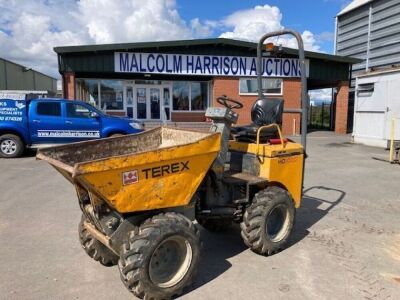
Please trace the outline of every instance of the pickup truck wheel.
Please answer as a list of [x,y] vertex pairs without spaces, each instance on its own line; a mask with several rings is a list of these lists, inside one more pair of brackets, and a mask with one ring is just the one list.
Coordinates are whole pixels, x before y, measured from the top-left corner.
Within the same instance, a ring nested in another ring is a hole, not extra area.
[[126,287],[135,295],[140,298],[149,299],[170,299],[181,294],[184,288],[191,284],[194,278],[198,266],[200,254],[200,245],[199,232],[193,223],[181,214],[173,213],[166,213],[157,215],[147,220],[139,227],[135,230],[129,233],[127,240],[122,244],[119,264],[118,262],[121,278]]
[[271,186],[257,193],[254,197],[251,205],[246,210],[243,217],[243,221],[240,225],[241,229],[241,234],[245,244],[256,253],[264,255],[271,255],[278,252],[283,249],[288,239],[293,227],[295,215],[295,209],[294,204],[290,195],[287,191],[279,187]]
[[78,227],[80,243],[87,254],[96,261],[105,266],[115,266],[118,262],[118,256],[116,255],[104,245],[91,235],[84,226],[84,221],[89,222],[83,213],[82,217]]
[[24,144],[20,138],[16,135],[10,134],[7,134],[0,136],[0,156],[6,158],[13,158],[21,156],[24,151],[25,147]]

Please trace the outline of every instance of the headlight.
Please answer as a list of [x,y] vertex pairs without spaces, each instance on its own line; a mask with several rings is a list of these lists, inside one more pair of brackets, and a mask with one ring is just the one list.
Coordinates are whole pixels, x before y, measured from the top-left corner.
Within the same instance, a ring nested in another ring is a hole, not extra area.
[[143,130],[143,125],[141,123],[135,122],[131,122],[133,123],[129,123],[130,126],[135,129],[139,130]]

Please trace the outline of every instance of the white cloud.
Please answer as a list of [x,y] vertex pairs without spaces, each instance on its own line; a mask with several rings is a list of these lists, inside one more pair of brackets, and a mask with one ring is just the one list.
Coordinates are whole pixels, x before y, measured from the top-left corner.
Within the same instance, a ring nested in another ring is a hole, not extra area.
[[221,34],[220,37],[241,39],[248,40],[259,40],[261,36],[267,32],[279,30],[283,29],[283,26],[281,25],[282,15],[279,8],[273,6],[266,5],[262,6],[257,6],[251,9],[241,10],[234,13],[222,20],[222,24],[228,28],[233,30]]
[[209,36],[211,32],[210,26],[202,23],[199,19],[193,19],[189,25],[179,16],[175,0],[149,0],[145,1],[137,0],[124,1],[102,0],[82,0],[78,2],[71,0],[67,1],[57,0],[16,0],[12,1],[0,0],[0,52],[2,57],[12,60],[50,75],[58,77],[57,66],[57,57],[53,50],[55,46],[108,43],[186,39]]
[[329,88],[327,89],[313,90],[309,91],[309,96],[311,101],[331,101],[332,99],[332,89]]
[[[283,29],[282,20],[282,14],[277,7],[266,5],[235,12],[221,20],[202,20],[198,18],[185,22],[179,14],[176,0],[124,0],[118,1],[106,0],[0,0],[0,52],[1,57],[12,60],[58,78],[57,65],[57,57],[53,50],[55,46],[146,41],[174,40],[209,37],[222,28],[226,30],[220,37],[244,39],[257,41],[265,32]],[[307,49],[320,50],[314,34],[306,30],[303,35]],[[284,37],[277,42],[290,47],[295,47],[295,39]]]
[[[15,16],[13,22],[9,22],[0,37],[0,52],[2,57],[9,59],[57,77],[57,58],[52,48],[56,45],[68,45],[81,44],[87,41],[81,33],[62,29],[63,24],[53,20],[51,15],[38,15],[22,11],[20,12],[10,13]],[[29,11],[36,11],[34,10],[26,10]]]
[[182,39],[187,39],[192,37],[192,31],[181,18],[177,10],[175,1],[168,1],[152,0],[142,1],[138,0],[130,1],[83,0],[78,3],[78,11],[81,17],[84,21],[82,26],[86,28],[91,39],[96,43],[134,42],[137,41],[152,41]]
[[[266,5],[262,6],[257,6],[251,9],[241,10],[234,13],[222,20],[221,24],[230,30],[223,33],[219,36],[221,37],[254,41],[258,41],[265,33],[284,29],[282,22],[282,14],[278,7]],[[316,51],[320,51],[320,47],[318,44],[314,34],[307,30],[302,33],[302,35],[306,51],[307,50]],[[282,36],[272,40],[274,43],[293,48],[297,48],[297,43],[295,38],[287,36]]]

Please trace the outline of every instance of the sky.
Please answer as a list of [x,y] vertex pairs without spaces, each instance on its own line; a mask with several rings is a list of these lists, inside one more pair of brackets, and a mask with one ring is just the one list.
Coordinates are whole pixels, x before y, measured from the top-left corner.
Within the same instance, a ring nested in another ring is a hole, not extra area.
[[[55,77],[60,78],[57,68],[57,57],[53,50],[55,46],[133,42],[220,37],[256,41],[268,31],[291,28],[301,32],[307,50],[332,53],[334,36],[334,16],[351,1],[349,0],[197,0],[61,0],[0,0],[0,56]],[[294,38],[283,37],[273,41],[288,47],[297,47]]]

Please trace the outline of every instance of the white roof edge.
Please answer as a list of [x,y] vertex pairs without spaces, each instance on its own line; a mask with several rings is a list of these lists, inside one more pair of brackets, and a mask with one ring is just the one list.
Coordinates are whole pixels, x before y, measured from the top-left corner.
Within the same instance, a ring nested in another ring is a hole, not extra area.
[[375,0],[353,0],[350,4],[346,6],[343,10],[338,13],[337,16],[339,16],[349,12],[353,10],[371,2]]
[[360,78],[376,76],[384,74],[395,73],[399,73],[400,71],[400,67],[396,67],[392,68],[389,68],[372,71],[367,72],[363,73],[357,75],[356,78]]

